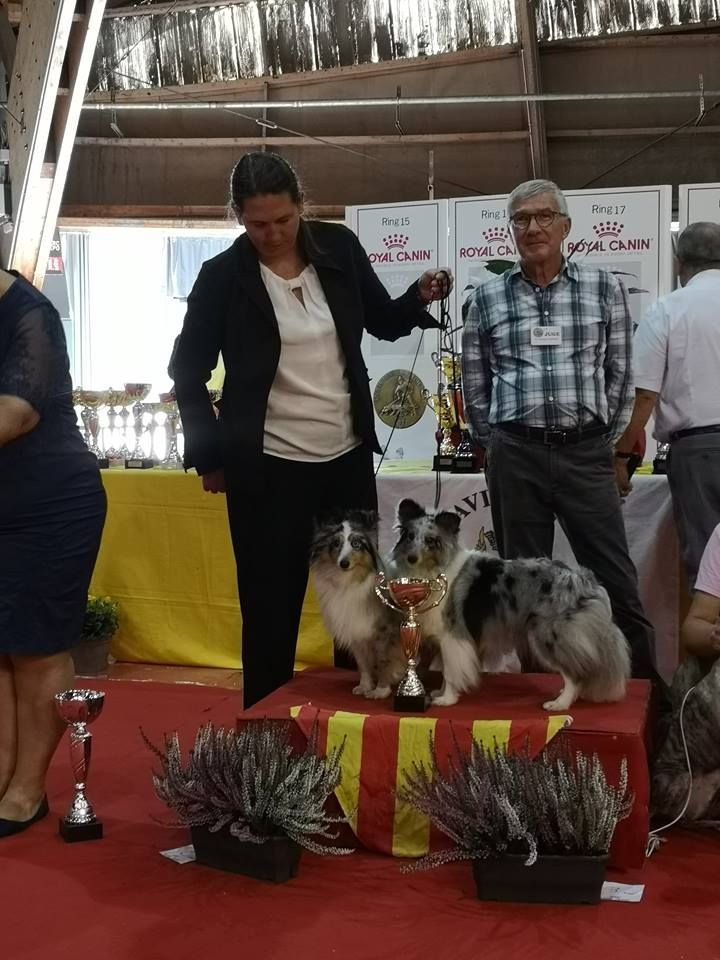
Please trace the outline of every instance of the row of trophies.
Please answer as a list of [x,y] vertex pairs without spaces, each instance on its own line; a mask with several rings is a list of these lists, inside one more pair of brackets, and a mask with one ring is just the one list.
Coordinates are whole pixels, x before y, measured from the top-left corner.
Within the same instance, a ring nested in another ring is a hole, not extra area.
[[438,421],[438,429],[436,436],[438,447],[433,463],[433,470],[457,473],[467,473],[478,472],[480,468],[477,456],[472,444],[464,415],[461,378],[461,355],[453,351],[432,353],[432,359],[442,376],[438,378],[437,392],[429,397]]
[[[74,391],[73,398],[74,405],[80,408],[80,418],[85,441],[89,449],[97,458],[101,469],[123,464],[127,469],[145,469],[157,466],[166,469],[178,469],[183,466],[179,443],[182,427],[174,393],[162,393],[158,402],[146,402],[152,384],[142,383],[126,383],[123,389],[91,390],[79,388]],[[212,391],[213,404],[219,399],[219,391]]]

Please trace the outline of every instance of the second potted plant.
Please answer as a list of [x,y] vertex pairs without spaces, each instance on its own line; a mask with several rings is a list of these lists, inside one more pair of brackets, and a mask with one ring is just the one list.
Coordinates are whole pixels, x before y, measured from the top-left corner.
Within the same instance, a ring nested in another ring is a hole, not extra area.
[[423,813],[454,843],[450,849],[430,854],[405,869],[422,869],[465,858],[471,860],[479,899],[526,902],[599,903],[609,848],[617,823],[629,814],[632,804],[627,781],[627,764],[622,760],[618,786],[609,785],[599,758],[551,747],[533,760],[525,753],[487,752],[475,741],[468,755],[456,750],[446,776],[442,773],[432,744],[430,770],[420,764],[405,772],[405,785],[399,797]]

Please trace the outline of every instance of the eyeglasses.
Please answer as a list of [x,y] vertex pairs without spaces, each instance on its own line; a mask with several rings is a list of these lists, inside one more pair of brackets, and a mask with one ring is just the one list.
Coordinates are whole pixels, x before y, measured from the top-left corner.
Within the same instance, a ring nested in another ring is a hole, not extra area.
[[524,231],[528,229],[533,218],[539,228],[548,228],[554,223],[556,219],[566,217],[566,215],[558,211],[542,211],[534,214],[518,213],[509,218],[515,230]]

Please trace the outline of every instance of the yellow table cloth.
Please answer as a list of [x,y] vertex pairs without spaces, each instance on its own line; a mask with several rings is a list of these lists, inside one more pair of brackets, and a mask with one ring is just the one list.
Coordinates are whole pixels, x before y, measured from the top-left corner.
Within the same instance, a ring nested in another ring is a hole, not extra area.
[[[113,469],[101,472],[108,497],[108,513],[100,552],[91,585],[91,593],[115,598],[121,606],[120,627],[111,647],[114,656],[121,660],[155,663],[212,666],[236,669],[240,666],[241,621],[236,584],[236,574],[227,520],[225,496],[202,493],[197,475],[163,470],[130,471]],[[310,587],[303,609],[297,654],[298,666],[332,664],[332,643],[323,626],[318,604]]]

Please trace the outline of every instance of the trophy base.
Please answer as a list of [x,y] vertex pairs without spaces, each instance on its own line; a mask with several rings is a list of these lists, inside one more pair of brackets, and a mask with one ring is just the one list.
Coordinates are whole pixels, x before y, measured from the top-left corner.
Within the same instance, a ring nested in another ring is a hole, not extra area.
[[97,457],[99,469],[108,469],[110,465],[109,459],[105,457],[101,458]]
[[439,454],[434,456],[433,461],[433,471],[451,472],[453,468],[455,460],[455,457],[450,455],[441,455]]
[[155,461],[151,458],[134,458],[132,459],[125,459],[125,469],[141,469],[141,470],[153,468],[155,465]]
[[456,457],[454,460],[451,472],[465,474],[479,472],[479,470],[474,457]]
[[393,708],[395,712],[414,713],[420,713],[425,712],[428,708],[428,695],[424,694],[411,695],[395,694],[393,701]]
[[103,826],[102,822],[96,820],[89,823],[69,823],[64,819],[59,819],[59,833],[63,840],[68,843],[103,839]]

